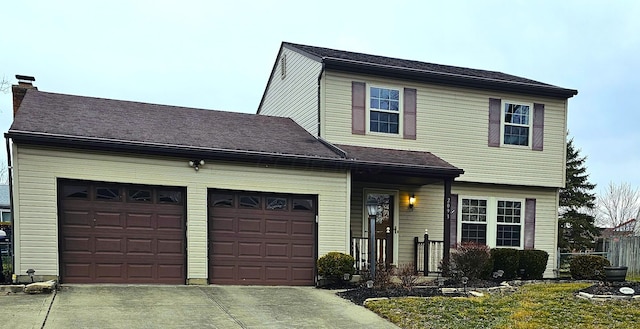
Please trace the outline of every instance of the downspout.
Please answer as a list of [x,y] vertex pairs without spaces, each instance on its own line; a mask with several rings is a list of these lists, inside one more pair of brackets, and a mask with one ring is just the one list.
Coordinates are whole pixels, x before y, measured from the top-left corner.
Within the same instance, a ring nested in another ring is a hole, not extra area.
[[11,212],[12,225],[11,230],[11,256],[12,270],[14,274],[16,269],[15,264],[15,212],[13,211],[14,207],[13,189],[12,176],[12,170],[11,153],[10,142],[9,138],[5,138],[6,143],[7,159],[7,174],[9,189],[9,204]]
[[318,107],[317,116],[317,130],[318,128],[317,136],[321,138],[321,81],[325,68],[324,58],[323,57],[321,69],[318,76],[318,80],[317,95],[318,95],[317,100],[317,109]]

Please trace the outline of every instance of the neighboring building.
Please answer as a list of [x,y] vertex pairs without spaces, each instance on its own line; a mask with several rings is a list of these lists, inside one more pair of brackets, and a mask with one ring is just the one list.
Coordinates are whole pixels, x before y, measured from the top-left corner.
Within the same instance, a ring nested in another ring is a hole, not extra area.
[[638,236],[638,227],[636,224],[636,219],[630,219],[620,224],[610,228],[605,228],[601,230],[600,236],[596,238],[596,251],[607,251],[609,247],[610,239],[612,238],[625,237]]
[[[10,189],[8,185],[0,185],[0,232],[0,241],[8,241],[11,237],[11,231],[12,233],[11,224],[12,221],[11,216],[10,193]],[[3,246],[0,246],[0,253],[6,253],[7,248]]]
[[551,253],[546,274],[551,276],[556,257],[558,191],[564,184],[567,100],[578,92],[501,73],[438,65],[283,43],[256,115],[204,110],[40,92],[32,84],[33,78],[22,76],[13,88],[15,120],[6,136],[12,140],[16,274],[32,268],[43,278],[55,277],[67,282],[314,285],[316,278],[315,260],[330,251],[352,252],[354,237],[368,234],[366,204],[373,202],[377,209],[376,238],[388,244],[380,248],[380,260],[397,265],[414,261],[413,241],[427,229],[431,237],[452,246],[461,241],[477,241],[493,247],[538,248]]
[[0,185],[0,225],[8,225],[12,222],[11,215],[10,194],[10,190],[8,185]]
[[636,219],[631,219],[611,228],[607,228],[603,229],[600,238],[608,238],[616,236],[634,236],[636,228]]

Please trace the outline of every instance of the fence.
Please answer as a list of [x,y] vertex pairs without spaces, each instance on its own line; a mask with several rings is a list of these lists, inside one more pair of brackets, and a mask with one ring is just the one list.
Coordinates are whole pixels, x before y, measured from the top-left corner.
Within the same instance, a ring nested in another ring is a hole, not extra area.
[[13,254],[12,251],[12,245],[10,241],[0,241],[0,255],[5,256],[10,256]]
[[428,234],[424,234],[424,241],[420,242],[418,237],[414,237],[414,261],[416,273],[421,272],[426,276],[430,273],[440,272],[439,266],[444,254],[444,241],[429,240]]
[[640,275],[640,236],[630,236],[628,237],[612,237],[608,239],[607,244],[608,258],[613,266],[628,266],[627,275],[634,276]]
[[[369,238],[365,237],[352,237],[350,250],[351,256],[353,256],[355,260],[355,265],[356,273],[360,274],[362,270],[368,269],[370,265],[369,260]],[[393,249],[387,247],[390,241],[391,241],[389,236],[386,238],[376,238],[375,245],[377,258],[376,263],[380,263],[389,264],[392,256],[387,254]]]

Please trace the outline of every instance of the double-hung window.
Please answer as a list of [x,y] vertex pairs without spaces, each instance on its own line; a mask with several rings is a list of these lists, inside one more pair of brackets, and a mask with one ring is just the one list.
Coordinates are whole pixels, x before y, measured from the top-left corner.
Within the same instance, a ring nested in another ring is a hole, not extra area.
[[371,86],[369,88],[368,102],[369,110],[369,131],[372,132],[392,134],[400,134],[401,106],[401,96],[400,89],[394,88],[387,88]]
[[506,247],[523,248],[524,201],[493,197],[485,198],[469,198],[463,197],[460,202],[460,221],[459,230],[460,242],[474,242],[480,244],[484,244],[490,247]]
[[462,200],[461,215],[462,223],[461,242],[474,242],[480,244],[487,244],[487,200],[483,199],[469,199],[463,198]]
[[513,247],[520,247],[521,243],[522,220],[523,216],[522,209],[523,203],[520,201],[513,201],[497,200],[497,213],[496,220],[497,224],[496,239],[496,246]]
[[531,145],[531,137],[532,129],[531,125],[532,121],[532,106],[529,104],[521,104],[507,101],[503,101],[503,111],[501,116],[502,122],[502,140],[504,145],[529,146]]

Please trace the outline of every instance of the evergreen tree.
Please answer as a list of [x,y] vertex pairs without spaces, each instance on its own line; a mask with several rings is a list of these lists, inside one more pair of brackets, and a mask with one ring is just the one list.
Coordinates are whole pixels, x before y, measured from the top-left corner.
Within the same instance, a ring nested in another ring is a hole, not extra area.
[[595,239],[600,233],[600,229],[595,226],[595,217],[592,215],[595,208],[595,194],[593,191],[596,186],[588,181],[587,169],[585,165],[586,157],[580,157],[580,150],[575,148],[573,144],[573,139],[569,139],[567,144],[566,167],[566,188],[560,189],[559,198],[560,210],[558,238],[558,247],[564,251],[575,250],[583,250],[593,248]]

